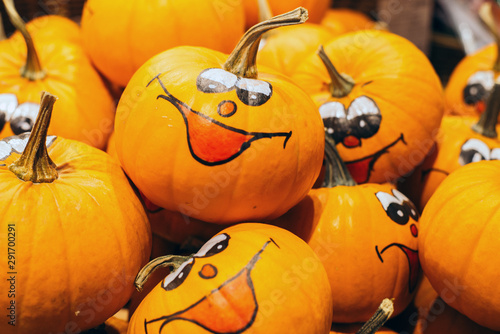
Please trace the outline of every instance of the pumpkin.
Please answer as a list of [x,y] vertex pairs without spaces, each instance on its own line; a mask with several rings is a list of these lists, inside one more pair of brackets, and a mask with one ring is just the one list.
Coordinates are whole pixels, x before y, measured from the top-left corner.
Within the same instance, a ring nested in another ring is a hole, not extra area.
[[496,283],[500,261],[496,256],[498,243],[496,237],[500,231],[498,211],[500,200],[498,177],[500,170],[500,161],[481,161],[471,164],[465,165],[451,173],[441,184],[425,206],[421,219],[421,229],[419,239],[419,256],[423,270],[432,286],[446,303],[482,326],[498,331],[500,327],[500,303],[498,298],[500,291]]
[[[360,329],[361,325],[351,324],[333,324],[332,327],[332,331],[331,329],[330,334],[357,334],[359,329]],[[373,331],[373,333],[386,334],[394,334],[398,333],[388,328],[383,328],[382,328],[376,331]]]
[[497,78],[500,73],[500,54],[498,50],[500,47],[500,31],[498,31],[497,25],[500,20],[500,8],[496,3],[490,2],[486,2],[481,5],[479,12],[480,17],[492,33],[495,38],[495,43],[488,45],[473,53],[463,58],[454,69],[445,88],[446,113],[453,115],[461,115],[476,116],[484,111],[486,102]]
[[320,57],[313,55],[302,61],[291,78],[310,94],[319,109],[328,132],[333,135],[340,154],[354,179],[358,183],[372,182],[379,183],[390,182],[409,172],[422,162],[434,143],[434,137],[440,124],[443,112],[443,99],[441,83],[428,58],[409,41],[389,32],[377,30],[366,30],[346,34],[336,38],[325,45],[323,51],[319,51]]
[[38,112],[39,93],[43,90],[48,90],[61,98],[61,102],[55,106],[53,119],[48,133],[77,140],[104,150],[109,135],[113,127],[115,103],[99,75],[92,66],[79,40],[79,28],[77,24],[65,18],[54,16],[40,17],[29,22],[26,26],[15,10],[12,0],[4,0],[5,6],[10,17],[17,30],[9,39],[0,42],[0,139],[31,130]]
[[347,323],[364,322],[368,320],[383,298],[394,298],[394,315],[401,313],[412,300],[420,272],[419,268],[417,243],[419,214],[414,205],[391,184],[379,184],[371,183],[356,185],[336,151],[333,139],[326,135],[326,181],[324,187],[311,190],[306,198],[284,215],[270,223],[289,229],[305,240],[318,256],[326,269],[330,282],[333,301],[333,321],[337,323]]
[[372,19],[362,12],[348,8],[329,8],[326,12],[323,18],[320,23],[323,26],[333,34],[336,36],[350,32],[360,30],[376,28],[377,27],[376,23]]
[[[284,229],[265,224],[253,223],[242,223],[225,229],[213,237],[194,254],[181,263],[176,265],[176,269],[151,291],[135,311],[130,321],[129,334],[170,332],[177,333],[242,333],[246,331],[253,333],[276,333],[285,330],[289,333],[327,333],[331,325],[332,296],[328,292],[330,288],[325,270],[318,258],[307,244],[293,234]],[[148,265],[138,276],[136,283],[141,284],[143,273],[148,274]],[[159,264],[155,260],[153,267]]]
[[117,162],[102,151],[77,141],[46,135],[55,98],[49,94],[44,94],[40,102],[41,108],[32,132],[6,138],[0,141],[1,219],[0,243],[9,249],[9,259],[1,262],[0,269],[4,273],[9,273],[9,279],[0,279],[0,288],[7,293],[0,295],[0,305],[3,310],[9,310],[9,319],[0,323],[0,333],[10,333],[13,327],[18,334],[33,333],[54,333],[82,331],[100,325],[124,306],[132,294],[134,277],[147,261],[151,250],[151,233],[145,212]]
[[[332,0],[291,0],[287,1],[275,0],[268,0],[270,7],[272,13],[276,15],[285,13],[299,7],[303,7],[308,10],[310,17],[308,22],[315,23],[320,23],[327,10],[330,6]],[[249,28],[261,21],[259,18],[259,0],[242,0],[245,13],[245,17],[246,27]]]
[[87,0],[84,5],[81,22],[83,41],[91,59],[100,72],[112,82],[124,88],[134,73],[143,63],[156,54],[177,46],[184,45],[205,47],[227,53],[233,49],[244,31],[244,11],[240,0],[220,0],[216,1],[194,0],[172,0],[168,1],[154,0],[130,0],[118,2],[113,0]]
[[124,170],[141,192],[155,205],[202,221],[223,224],[277,217],[304,198],[318,176],[323,159],[324,135],[322,120],[310,97],[288,78],[262,70],[257,71],[255,60],[259,40],[264,32],[279,26],[302,23],[307,16],[307,12],[301,8],[257,25],[246,33],[239,45],[229,57],[216,51],[201,48],[181,47],[168,50],[152,58],[137,71],[126,88],[118,104],[115,125],[115,148]]

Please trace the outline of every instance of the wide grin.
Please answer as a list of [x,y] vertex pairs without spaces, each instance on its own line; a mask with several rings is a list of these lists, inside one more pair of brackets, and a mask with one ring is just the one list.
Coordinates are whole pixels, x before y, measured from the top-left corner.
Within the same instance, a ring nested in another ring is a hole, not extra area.
[[[186,104],[170,94],[160,79],[159,74],[147,84],[149,86],[156,78],[166,95],[160,94],[157,98],[165,99],[178,109],[182,116],[187,129],[187,138],[190,152],[194,159],[203,164],[209,166],[221,165],[230,161],[237,157],[252,145],[250,144],[257,140],[265,138],[284,137],[283,149],[284,149],[293,132],[250,132],[229,126],[199,112],[192,109]],[[207,121],[211,123],[207,127]]]
[[403,251],[407,258],[409,266],[409,292],[412,293],[416,287],[418,281],[419,271],[420,266],[419,265],[418,251],[410,248],[404,245],[397,243],[392,243],[383,248],[380,252],[377,245],[375,248],[379,258],[382,263],[384,262],[382,256],[384,252],[392,247],[398,247],[402,251]]

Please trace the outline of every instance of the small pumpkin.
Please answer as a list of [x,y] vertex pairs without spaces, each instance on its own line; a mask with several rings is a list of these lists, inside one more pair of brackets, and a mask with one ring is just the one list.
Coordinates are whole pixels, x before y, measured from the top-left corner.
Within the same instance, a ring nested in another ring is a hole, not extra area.
[[168,1],[154,0],[130,0],[118,2],[113,0],[87,0],[84,5],[81,22],[83,41],[92,61],[101,73],[112,82],[124,88],[134,73],[142,64],[155,55],[166,50],[177,46],[184,45],[205,47],[227,53],[233,49],[244,32],[244,11],[240,0],[220,0],[216,1],[194,0],[172,0]]
[[421,218],[421,229],[419,239],[419,258],[424,272],[432,286],[446,303],[482,326],[496,331],[500,330],[500,303],[498,298],[500,290],[495,282],[498,276],[497,269],[500,265],[500,261],[495,255],[498,251],[497,236],[500,232],[499,218],[500,197],[498,179],[500,168],[500,161],[482,161],[466,165],[452,172],[440,185],[427,203]]
[[55,106],[53,119],[48,133],[80,141],[104,150],[109,135],[113,127],[115,103],[99,75],[90,62],[80,41],[78,25],[66,18],[55,16],[39,17],[25,25],[17,13],[12,0],[4,0],[5,8],[17,30],[9,39],[0,42],[0,138],[30,131],[36,118],[39,107],[39,95],[42,90],[49,90],[61,98],[61,102]]
[[325,128],[333,137],[338,145],[339,152],[354,179],[358,183],[373,182],[378,183],[391,182],[414,169],[425,157],[433,145],[435,136],[443,115],[443,100],[442,87],[438,77],[427,57],[408,40],[389,32],[377,30],[366,30],[350,33],[337,37],[325,45],[323,51],[319,50],[319,55],[312,55],[303,61],[292,75],[292,79],[311,95],[317,106],[323,119]]
[[394,316],[400,313],[411,303],[420,272],[417,243],[419,214],[414,205],[391,184],[377,184],[371,183],[356,185],[339,156],[332,138],[326,135],[326,181],[324,187],[311,190],[306,198],[284,215],[270,223],[290,230],[305,240],[318,256],[326,269],[330,282],[333,301],[333,321],[337,323],[347,323],[364,322],[368,320],[383,298],[394,298]]
[[[132,294],[134,277],[148,259],[151,249],[151,233],[145,212],[117,162],[102,151],[77,141],[47,135],[53,105],[56,98],[49,94],[43,94],[41,101],[41,109],[31,133],[8,137],[0,141],[0,207],[2,211],[0,239],[0,244],[10,247],[11,258],[0,263],[0,270],[5,273],[10,272],[10,280],[0,279],[0,288],[4,291],[15,290],[12,295],[4,294],[0,295],[0,306],[5,310],[15,303],[14,320],[16,333],[57,333],[89,329],[101,324],[124,306]],[[9,334],[13,326],[6,321],[1,321],[0,332]]]
[[336,36],[350,32],[359,30],[372,29],[377,27],[377,23],[367,15],[360,11],[348,8],[329,8],[326,12],[320,24]]
[[[213,237],[193,255],[188,257],[169,275],[149,293],[134,313],[130,321],[129,334],[169,332],[178,333],[242,333],[246,331],[254,333],[275,333],[286,329],[288,333],[328,333],[331,325],[331,316],[332,298],[326,272],[318,258],[306,243],[293,234],[285,230],[271,225],[255,223],[242,223],[228,228]],[[138,276],[137,284],[142,282],[143,274],[148,272],[148,265]],[[162,262],[151,262],[152,268]]]
[[307,17],[307,12],[301,8],[259,24],[245,34],[238,46],[229,57],[219,52],[202,48],[180,47],[168,50],[150,59],[134,75],[119,101],[115,125],[115,148],[124,170],[141,192],[155,205],[203,221],[222,224],[276,217],[284,213],[306,195],[318,176],[322,163],[324,144],[323,124],[314,104],[308,95],[287,77],[257,70],[255,59],[260,38],[268,30],[285,25],[302,23]]

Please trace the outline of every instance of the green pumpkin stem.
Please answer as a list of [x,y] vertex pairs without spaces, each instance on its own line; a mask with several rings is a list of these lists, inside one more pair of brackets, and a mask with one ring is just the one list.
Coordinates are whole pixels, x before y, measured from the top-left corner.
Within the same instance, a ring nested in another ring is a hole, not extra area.
[[331,80],[329,87],[331,96],[335,98],[341,98],[347,96],[352,90],[355,84],[347,75],[343,75],[339,73],[335,67],[326,53],[322,45],[320,45],[317,53],[320,58],[324,64],[327,70]]
[[472,130],[486,137],[493,138],[497,138],[497,134],[496,129],[497,122],[500,111],[500,84],[496,83],[495,84],[486,104],[486,110],[482,113],[478,122],[472,126]]
[[394,312],[394,305],[391,299],[386,298],[382,302],[377,310],[374,314],[355,334],[373,334],[377,332],[386,322]]
[[48,155],[46,144],[47,133],[51,118],[53,106],[58,97],[46,92],[42,92],[40,106],[40,110],[29,137],[28,142],[21,156],[9,166],[9,170],[15,174],[20,179],[27,182],[30,181],[34,183],[50,183],[58,178],[58,173],[55,165]]
[[479,11],[479,16],[481,20],[492,34],[495,40],[497,49],[497,56],[492,69],[496,72],[500,72],[500,37],[499,28],[496,24],[500,24],[499,19],[500,13],[500,9],[496,3],[485,2],[480,6]]
[[334,141],[328,134],[325,134],[325,156],[326,164],[325,179],[323,187],[327,188],[331,188],[337,186],[353,186],[357,185],[343,161],[339,154]]
[[12,24],[21,33],[24,38],[27,48],[27,59],[25,65],[21,68],[20,72],[21,76],[27,79],[32,81],[39,80],[43,79],[46,75],[45,71],[42,67],[39,60],[33,41],[26,27],[25,23],[16,10],[13,0],[3,0],[4,5],[7,13]]
[[134,284],[136,288],[139,292],[143,290],[144,285],[149,278],[152,273],[157,269],[165,267],[170,267],[173,272],[178,268],[179,268],[181,264],[188,260],[192,255],[187,256],[173,255],[165,255],[152,260],[142,268],[135,278]]
[[266,21],[258,23],[249,29],[243,36],[223,66],[224,70],[228,71],[240,77],[249,78],[257,78],[258,75],[256,61],[259,44],[263,34],[272,29],[285,26],[299,24],[305,22],[308,17],[308,11],[300,6],[299,8],[284,14],[276,16]]

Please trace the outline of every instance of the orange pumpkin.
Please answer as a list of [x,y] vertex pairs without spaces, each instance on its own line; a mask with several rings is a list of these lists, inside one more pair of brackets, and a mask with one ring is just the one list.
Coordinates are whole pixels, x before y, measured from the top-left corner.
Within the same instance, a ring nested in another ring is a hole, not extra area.
[[[361,327],[361,325],[353,324],[333,324],[332,327],[332,331],[331,329],[330,334],[358,334],[358,331]],[[388,328],[382,328],[378,330],[373,332],[373,333],[384,334],[394,334],[398,333]]]
[[338,150],[353,177],[358,183],[371,182],[381,183],[393,181],[414,169],[425,157],[431,148],[443,114],[443,99],[441,83],[428,58],[409,41],[390,32],[375,30],[366,30],[342,35],[325,45],[320,57],[312,55],[302,62],[291,77],[310,94],[318,107],[328,132],[332,134],[338,146]]
[[101,324],[124,306],[132,294],[134,278],[149,257],[151,249],[151,233],[145,212],[117,162],[104,152],[80,142],[46,135],[55,97],[46,93],[42,97],[40,113],[31,133],[9,137],[0,141],[0,188],[2,196],[0,200],[2,210],[0,243],[9,249],[9,259],[1,262],[0,269],[4,273],[9,273],[9,279],[0,279],[0,287],[5,293],[0,296],[0,305],[3,310],[9,310],[9,319],[0,323],[0,333],[10,333],[13,327],[18,334],[37,333],[54,333],[82,331]]
[[463,58],[453,71],[445,88],[446,113],[453,115],[462,115],[475,116],[482,113],[485,109],[485,105],[496,80],[500,74],[500,55],[498,52],[500,45],[500,37],[496,22],[500,22],[500,8],[495,2],[485,2],[480,8],[480,16],[489,28],[495,37],[496,42],[486,46],[474,53]]
[[[275,16],[292,10],[300,6],[308,10],[310,18],[309,17],[309,22],[314,23],[319,23],[322,19],[325,13],[330,6],[331,0],[290,0],[286,1],[278,0],[268,0],[271,11]],[[243,0],[243,6],[244,4],[246,28],[248,28],[260,22],[259,15],[259,0]]]
[[318,258],[306,243],[286,230],[265,224],[251,223],[244,223],[227,228],[204,244],[197,253],[189,257],[149,293],[134,313],[130,321],[129,334],[169,332],[178,333],[242,333],[246,331],[253,333],[275,333],[278,328],[287,329],[289,333],[327,333],[331,325],[331,312],[332,302],[327,275]]
[[16,12],[11,0],[5,0],[5,4],[13,23],[19,30],[8,39],[0,42],[0,138],[22,133],[31,130],[37,115],[40,91],[49,90],[61,98],[61,102],[55,106],[54,115],[48,133],[80,141],[104,150],[109,135],[113,127],[115,104],[111,96],[98,73],[94,70],[80,42],[78,25],[68,19],[55,16],[41,17],[33,20],[26,25]]
[[500,302],[498,298],[500,290],[496,282],[500,261],[495,255],[498,251],[497,236],[500,232],[499,218],[500,197],[498,179],[500,168],[500,161],[481,161],[476,163],[466,165],[454,171],[442,182],[425,207],[421,219],[421,232],[419,238],[419,255],[423,270],[432,286],[446,303],[479,324],[496,331],[500,330]]
[[244,11],[240,0],[220,0],[216,1],[194,0],[175,0],[171,1],[149,0],[130,0],[117,2],[113,0],[87,0],[84,6],[81,21],[83,41],[94,64],[110,81],[120,86],[126,86],[133,74],[143,63],[156,54],[176,46],[184,45],[205,47],[227,53],[233,49],[244,31]]
[[376,27],[376,22],[362,12],[355,10],[347,8],[329,8],[326,12],[323,18],[320,23],[323,26],[333,34],[337,36],[343,34],[354,31],[367,29],[371,29]]
[[286,77],[257,70],[255,60],[259,39],[263,33],[278,26],[303,22],[308,14],[302,8],[260,24],[247,32],[239,45],[229,57],[221,53],[203,48],[181,47],[166,51],[150,59],[134,76],[126,88],[118,105],[115,126],[116,152],[126,173],[143,194],[155,205],[204,221],[222,224],[276,217],[284,213],[304,197],[312,186],[319,173],[322,163],[324,144],[323,124],[314,104],[307,94]]
[[390,184],[368,184],[356,185],[339,157],[332,139],[327,137],[326,153],[327,169],[325,187],[311,190],[306,198],[280,218],[271,223],[291,230],[305,240],[317,254],[327,271],[330,282],[333,301],[333,321],[344,323],[364,322],[368,320],[383,298],[394,298],[394,315],[401,313],[410,304],[418,280],[419,268],[417,242],[419,214],[413,204]]

